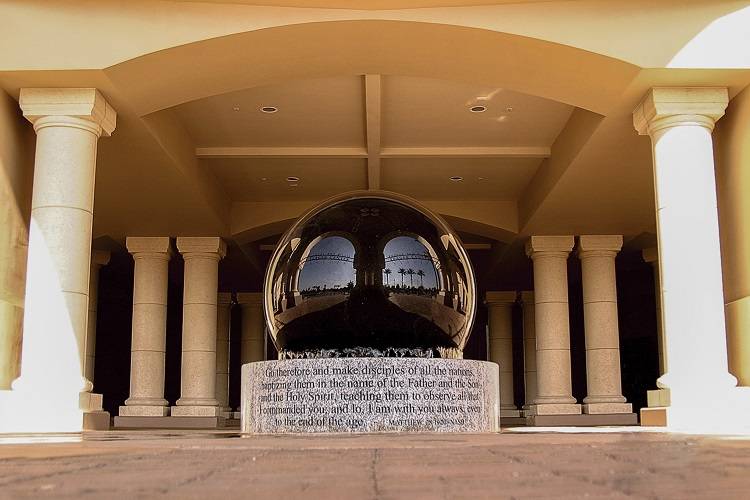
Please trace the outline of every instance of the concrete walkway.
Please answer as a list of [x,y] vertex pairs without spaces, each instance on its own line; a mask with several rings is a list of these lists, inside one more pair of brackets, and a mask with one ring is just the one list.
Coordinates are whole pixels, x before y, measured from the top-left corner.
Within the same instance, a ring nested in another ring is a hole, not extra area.
[[199,499],[260,498],[289,499],[502,498],[750,498],[750,438],[691,436],[649,432],[589,432],[579,429],[569,433],[507,431],[497,435],[395,435],[265,436],[241,437],[231,432],[167,432],[140,431],[88,433],[84,436],[25,437],[21,436],[0,437],[0,498],[162,498]]

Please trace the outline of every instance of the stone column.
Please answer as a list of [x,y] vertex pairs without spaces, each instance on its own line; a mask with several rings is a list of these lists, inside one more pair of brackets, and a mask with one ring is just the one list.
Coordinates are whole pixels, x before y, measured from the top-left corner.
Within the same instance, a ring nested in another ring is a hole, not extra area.
[[[667,362],[665,346],[663,322],[662,317],[661,288],[658,258],[658,249],[655,247],[642,250],[642,257],[644,261],[651,264],[654,278],[657,337],[657,347],[659,370],[659,378],[667,372]],[[661,387],[657,379],[656,384],[658,388],[655,390],[647,390],[647,407],[667,407],[670,405],[669,400],[669,390]]]
[[185,261],[184,279],[181,381],[181,396],[172,409],[171,416],[193,416],[216,417],[222,415],[216,399],[216,354],[218,310],[217,306],[218,292],[218,263],[226,255],[226,245],[219,237],[179,237],[177,241],[177,246]]
[[499,292],[486,292],[485,302],[488,308],[488,360],[498,364],[500,368],[500,417],[520,417],[520,412],[514,402],[514,386],[512,328],[512,309],[517,297],[516,292],[507,291]]
[[236,296],[242,312],[241,329],[242,334],[241,339],[241,364],[265,360],[265,322],[263,308],[263,293],[240,293]]
[[[82,411],[99,410],[86,394],[93,388],[84,375],[85,348],[97,142],[101,135],[109,136],[115,128],[116,113],[96,89],[66,88],[25,88],[20,91],[19,103],[25,117],[32,122],[37,135],[26,284],[21,375],[13,384],[13,389],[25,395],[27,403],[22,424],[27,428],[80,430],[82,423]],[[28,414],[35,412],[40,414],[40,422]],[[53,414],[55,422],[48,422]]]
[[747,419],[746,398],[737,399],[736,379],[728,373],[723,293],[712,138],[711,134],[715,123],[723,114],[728,102],[727,88],[653,88],[633,113],[634,126],[640,134],[651,136],[655,185],[657,226],[665,350],[669,364],[667,372],[659,379],[660,387],[669,388],[671,405],[668,414],[668,425],[676,427],[701,427],[716,422],[718,410],[722,425],[728,426],[733,418]]
[[526,253],[533,261],[536,344],[537,378],[537,396],[529,410],[529,415],[546,415],[581,414],[581,408],[572,395],[567,270],[567,258],[574,245],[574,236],[531,236],[526,245]]
[[578,253],[582,267],[583,300],[586,352],[587,386],[588,396],[584,398],[583,412],[589,414],[632,413],[632,407],[622,395],[615,262],[615,258],[622,246],[622,235],[579,236]]
[[537,379],[536,356],[536,337],[534,319],[535,312],[534,301],[534,295],[533,291],[523,291],[521,294],[523,317],[523,331],[524,371],[525,403],[523,409],[527,411],[537,395]]
[[168,263],[171,256],[170,241],[169,237],[127,237],[126,242],[127,248],[134,258],[134,281],[130,381],[130,396],[119,409],[119,416],[167,416],[169,412],[168,403],[164,397],[167,306],[168,278]]
[[216,380],[215,384],[216,392],[216,398],[220,409],[225,412],[231,411],[228,404],[229,394],[229,368],[231,313],[232,299],[230,293],[218,293],[217,331],[216,352]]
[[98,297],[99,273],[101,267],[108,264],[111,256],[109,251],[93,250],[91,259],[89,289],[89,296],[88,317],[85,346],[85,366],[84,373],[86,378],[93,386],[94,380],[94,371],[96,336],[97,315]]

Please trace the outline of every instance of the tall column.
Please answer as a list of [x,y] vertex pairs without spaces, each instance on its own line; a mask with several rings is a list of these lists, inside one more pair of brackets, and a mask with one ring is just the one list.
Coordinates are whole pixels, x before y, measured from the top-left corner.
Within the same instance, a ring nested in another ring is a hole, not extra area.
[[242,334],[241,339],[241,364],[265,360],[265,324],[263,308],[263,293],[240,293],[236,296],[242,312],[241,329]]
[[97,317],[98,297],[99,273],[101,267],[108,264],[111,256],[109,251],[93,250],[91,259],[89,289],[88,318],[85,345],[85,366],[84,373],[86,378],[93,386],[94,380],[94,371]]
[[516,292],[506,291],[499,292],[487,292],[485,302],[488,308],[488,355],[489,360],[498,364],[500,368],[500,411],[501,417],[520,417],[520,412],[514,402],[514,386],[512,328],[512,309],[517,297]]
[[171,256],[169,237],[127,237],[126,242],[127,248],[134,258],[134,280],[130,380],[130,396],[119,409],[119,416],[165,416],[169,414],[168,403],[164,397],[167,307],[168,277],[168,263]]
[[667,371],[659,380],[660,387],[669,388],[671,404],[668,414],[668,425],[678,427],[702,427],[716,421],[716,411],[724,410],[719,418],[725,426],[734,417],[747,418],[747,410],[737,409],[746,402],[746,398],[737,399],[736,379],[728,373],[722,279],[712,137],[713,124],[723,115],[728,102],[728,93],[726,88],[653,88],[633,113],[634,125],[640,134],[651,136],[657,213],[657,227],[665,348],[669,365]]
[[226,245],[219,237],[179,237],[177,241],[177,246],[185,262],[184,277],[181,382],[181,396],[172,409],[172,416],[197,416],[216,417],[222,415],[216,399],[216,351],[218,310],[217,306],[218,292],[218,263],[226,254]]
[[534,295],[533,291],[523,291],[521,294],[523,317],[523,332],[524,374],[525,402],[523,409],[527,411],[537,395],[537,376],[536,347],[535,318]]
[[526,252],[533,262],[536,342],[537,380],[537,396],[529,410],[529,415],[546,415],[581,414],[581,408],[572,394],[567,269],[567,259],[575,241],[572,236],[531,236],[526,245]]
[[80,430],[83,423],[82,412],[100,409],[91,407],[92,400],[81,393],[90,391],[92,386],[84,376],[85,341],[87,316],[97,142],[101,135],[109,136],[115,128],[116,113],[96,89],[23,88],[20,92],[19,103],[25,117],[33,123],[37,136],[27,268],[21,374],[13,384],[16,400],[25,400],[28,408],[45,408],[38,417],[29,414],[34,412],[22,411],[23,421],[18,421],[18,428],[46,430]]
[[230,411],[228,402],[229,396],[229,366],[230,344],[231,311],[232,301],[231,293],[219,293],[218,297],[216,355],[216,380],[215,384],[216,394],[216,399],[219,404],[219,408],[226,412]]
[[583,302],[586,352],[587,385],[588,395],[583,401],[583,412],[589,414],[632,413],[632,407],[622,395],[615,262],[615,258],[622,246],[622,235],[587,236],[579,236],[578,253],[582,267]]

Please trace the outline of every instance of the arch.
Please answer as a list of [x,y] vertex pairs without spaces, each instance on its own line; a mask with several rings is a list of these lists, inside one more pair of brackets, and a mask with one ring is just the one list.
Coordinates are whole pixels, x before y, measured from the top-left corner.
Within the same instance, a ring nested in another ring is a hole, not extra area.
[[[106,69],[106,74],[128,99],[139,114],[144,115],[205,97],[295,79],[368,74],[393,74],[486,84],[555,100],[605,115],[639,71],[637,66],[610,57],[569,46],[533,38],[477,28],[411,21],[355,20],[306,23],[268,28],[194,42],[134,58]],[[148,77],[158,72],[160,79]]]

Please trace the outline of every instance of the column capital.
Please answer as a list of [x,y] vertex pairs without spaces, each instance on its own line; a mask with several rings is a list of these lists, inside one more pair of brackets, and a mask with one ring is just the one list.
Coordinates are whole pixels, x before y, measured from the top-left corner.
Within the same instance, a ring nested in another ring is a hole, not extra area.
[[573,249],[574,243],[574,236],[531,236],[527,241],[525,246],[526,254],[531,257],[539,253],[568,253]]
[[182,255],[194,253],[211,254],[217,254],[220,259],[225,257],[227,248],[225,243],[221,237],[177,237],[176,244],[179,251]]
[[103,250],[92,250],[91,261],[92,265],[100,266],[104,266],[108,264],[111,258],[111,252]]
[[640,135],[650,135],[658,130],[680,124],[691,123],[700,125],[712,129],[716,121],[723,116],[729,100],[727,87],[656,87],[649,90],[645,97],[633,112],[633,125]]
[[578,246],[577,248],[579,257],[583,257],[597,253],[603,253],[613,257],[621,250],[624,238],[620,235],[581,235],[578,239]]
[[511,305],[515,303],[517,299],[517,292],[513,291],[488,291],[485,295],[485,302],[488,306],[499,305]]
[[237,302],[242,306],[259,305],[263,305],[263,293],[259,292],[244,292],[240,293],[237,293]]
[[170,237],[126,237],[126,245],[128,252],[134,255],[140,253],[165,254],[168,259],[171,256]]
[[218,292],[217,303],[219,305],[231,305],[232,303],[232,294],[228,292],[220,292],[219,294]]
[[642,250],[642,257],[645,263],[658,263],[658,247],[652,247],[648,248]]
[[94,125],[93,131],[99,135],[110,136],[116,127],[116,112],[97,89],[93,88],[21,88],[19,99],[19,105],[23,112],[24,117],[34,124],[35,130],[43,126],[55,124],[62,125],[76,126],[75,120],[71,121],[48,120],[49,117],[67,117],[84,121]]

